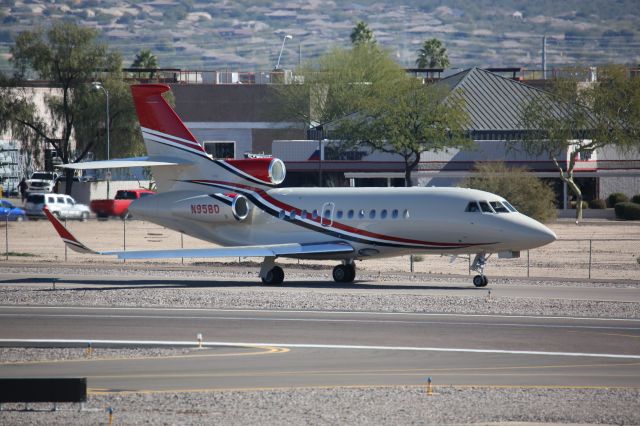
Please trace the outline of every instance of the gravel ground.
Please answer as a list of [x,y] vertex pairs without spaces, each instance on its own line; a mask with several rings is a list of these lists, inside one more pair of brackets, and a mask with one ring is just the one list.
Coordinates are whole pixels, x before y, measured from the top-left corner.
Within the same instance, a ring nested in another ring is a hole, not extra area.
[[[214,424],[235,425],[258,424],[270,425],[345,424],[504,424],[508,422],[527,423],[640,424],[640,391],[636,389],[571,389],[434,387],[435,395],[427,396],[424,387],[384,387],[380,388],[352,388],[238,391],[147,394],[143,393],[91,395],[83,412],[77,412],[77,405],[61,404],[58,411],[22,411],[24,404],[5,404],[5,411],[0,413],[0,423],[40,425],[63,424],[108,424],[107,407],[113,407],[113,424]],[[32,404],[33,409],[50,410],[51,404]]]
[[72,347],[74,348],[28,348],[0,347],[0,364],[13,363],[21,363],[46,361],[74,360],[87,358],[96,359],[105,359],[124,358],[126,359],[181,355],[192,353],[194,349],[188,348],[137,348],[133,349],[123,348],[92,348],[91,355],[89,356],[86,348]]
[[[416,285],[414,290],[394,291],[394,285],[376,280],[369,282],[363,280],[377,278],[363,274],[361,283],[367,288],[358,288],[359,284],[337,288],[330,283],[324,285],[269,287],[257,285],[256,270],[226,268],[222,270],[200,269],[177,269],[121,268],[111,269],[80,266],[76,268],[56,267],[44,265],[38,268],[12,267],[4,269],[5,273],[27,273],[35,281],[40,280],[42,285],[0,284],[0,304],[23,305],[105,306],[211,308],[237,309],[348,310],[392,312],[425,312],[547,315],[640,318],[640,304],[627,302],[531,298],[506,298],[488,294],[490,289],[465,292],[465,296],[430,295],[420,288],[426,280],[430,284],[459,284],[464,278],[403,274],[385,277]],[[141,279],[156,277],[171,280],[160,286],[119,283],[106,286],[79,283],[65,286],[65,279],[71,275],[66,281],[74,281],[83,276],[104,278],[110,276],[121,278],[129,276]],[[517,285],[552,285],[638,287],[638,282],[584,282],[503,279],[494,281],[497,288],[502,284]],[[310,269],[288,271],[291,280],[328,280],[329,271]],[[61,277],[54,292],[46,277]],[[214,282],[232,281],[238,285],[220,286]],[[197,279],[190,283],[187,279]],[[210,286],[208,280],[214,281]]]

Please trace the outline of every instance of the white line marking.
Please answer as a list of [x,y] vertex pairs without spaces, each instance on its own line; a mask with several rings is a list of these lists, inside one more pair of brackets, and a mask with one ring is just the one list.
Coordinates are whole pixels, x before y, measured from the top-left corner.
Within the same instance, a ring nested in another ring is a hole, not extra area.
[[43,318],[92,318],[115,319],[149,319],[172,320],[201,320],[224,321],[254,321],[265,322],[269,321],[280,322],[342,323],[405,324],[446,325],[459,326],[504,327],[545,328],[570,329],[624,330],[629,331],[638,331],[640,327],[593,326],[583,325],[534,324],[520,323],[493,323],[473,322],[417,320],[413,321],[405,320],[383,320],[312,318],[280,318],[264,316],[253,317],[213,316],[186,316],[152,315],[84,314],[20,314],[0,313],[0,317]]
[[[346,345],[326,344],[255,342],[217,342],[203,342],[202,346],[251,347],[273,347],[296,348],[327,349],[368,350],[407,351],[472,353],[492,354],[527,355],[553,356],[611,358],[622,359],[640,359],[639,355],[592,353],[532,351],[489,349],[457,348],[427,347],[385,346]],[[157,341],[123,340],[79,339],[0,339],[0,343],[12,343],[85,344],[140,345],[175,346],[197,346],[199,342],[191,341]]]
[[[552,316],[518,315],[494,314],[439,313],[413,312],[385,312],[363,311],[332,311],[310,310],[276,310],[254,309],[226,309],[204,308],[173,308],[151,307],[111,307],[89,306],[82,307],[78,306],[41,306],[19,305],[0,305],[0,309],[36,309],[98,310],[113,311],[124,310],[147,311],[166,311],[187,312],[191,311],[200,312],[229,312],[236,313],[240,312],[257,313],[294,313],[332,315],[356,315],[407,316],[419,316],[432,317],[436,316],[492,318],[507,318],[514,319],[518,318],[531,319],[560,320],[579,320],[640,322],[639,318],[612,318],[590,317]],[[65,284],[58,282],[58,286]]]

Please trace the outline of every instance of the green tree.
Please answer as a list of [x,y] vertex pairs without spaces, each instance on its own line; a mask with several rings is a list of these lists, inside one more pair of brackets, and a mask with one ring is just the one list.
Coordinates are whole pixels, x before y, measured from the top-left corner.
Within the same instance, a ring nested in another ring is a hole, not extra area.
[[281,103],[289,116],[294,116],[311,127],[321,126],[330,132],[331,138],[340,141],[337,149],[348,150],[358,146],[367,146],[376,150],[400,155],[405,162],[405,184],[411,186],[411,173],[419,162],[422,151],[468,146],[471,142],[464,136],[463,127],[467,120],[461,101],[448,96],[437,87],[424,85],[418,80],[407,75],[388,53],[372,44],[359,44],[350,49],[336,49],[323,56],[317,61],[298,70],[304,83],[300,85],[285,85],[281,90]]
[[537,156],[547,155],[553,160],[562,181],[566,183],[576,199],[576,222],[582,221],[582,192],[574,177],[576,162],[582,158],[586,158],[598,149],[608,146],[616,146],[620,151],[638,149],[640,142],[640,78],[630,76],[626,68],[618,66],[609,66],[598,70],[599,80],[594,83],[583,83],[577,76],[582,74],[574,69],[565,73],[568,77],[556,78],[549,94],[542,94],[530,100],[524,109],[522,123],[526,133],[521,145],[526,153]]
[[350,35],[350,38],[353,45],[356,46],[363,44],[374,44],[376,43],[374,35],[372,31],[364,21],[359,21],[353,29]]
[[547,184],[524,168],[508,168],[503,162],[488,162],[484,163],[476,163],[473,170],[476,174],[460,182],[459,187],[466,187],[490,192],[501,196],[507,200],[522,213],[542,222],[552,222],[556,217],[555,195],[553,189]]
[[[152,69],[154,70],[158,68],[157,57],[152,53],[150,49],[142,49],[137,53],[135,58],[131,65],[132,68]],[[153,79],[156,72],[152,71],[148,74],[148,78]]]
[[[14,139],[20,140],[23,152],[29,156],[38,157],[47,144],[54,148],[64,163],[78,162],[85,158],[89,152],[101,147],[105,138],[98,132],[100,119],[104,123],[104,113],[96,113],[105,110],[105,99],[92,92],[89,84],[96,78],[97,70],[106,70],[105,75],[112,76],[113,81],[105,81],[105,87],[114,91],[110,98],[110,114],[108,125],[114,127],[114,118],[118,119],[116,127],[127,126],[119,120],[123,119],[133,126],[135,121],[129,92],[123,100],[124,90],[116,90],[116,81],[122,66],[120,54],[106,50],[106,46],[97,42],[98,31],[67,22],[57,22],[47,30],[38,29],[19,33],[11,50],[15,74],[11,80],[5,77],[0,89],[0,130],[11,130]],[[44,99],[44,110],[37,108],[34,98],[34,89],[27,80],[28,74],[35,74],[38,79],[49,81],[52,87]],[[68,169],[65,192],[70,193],[72,184],[72,171]],[[126,146],[133,151],[137,150],[135,140],[127,140]],[[129,102],[129,108],[119,108]],[[102,148],[95,153],[100,157]]]
[[441,41],[433,37],[432,39],[426,40],[418,51],[418,56],[415,62],[418,68],[446,68],[450,66],[448,55],[446,48],[443,46]]

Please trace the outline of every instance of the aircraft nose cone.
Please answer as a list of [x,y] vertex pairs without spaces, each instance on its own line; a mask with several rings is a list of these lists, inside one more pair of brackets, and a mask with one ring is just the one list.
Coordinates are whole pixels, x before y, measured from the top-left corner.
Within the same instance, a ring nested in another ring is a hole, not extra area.
[[526,233],[528,241],[535,247],[539,247],[553,242],[557,240],[556,234],[550,229],[544,225],[538,222],[530,224]]

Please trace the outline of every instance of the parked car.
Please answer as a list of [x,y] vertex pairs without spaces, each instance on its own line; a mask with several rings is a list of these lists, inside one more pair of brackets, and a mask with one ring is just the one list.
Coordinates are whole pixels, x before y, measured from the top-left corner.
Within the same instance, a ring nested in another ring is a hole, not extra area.
[[90,203],[91,210],[95,213],[98,218],[106,218],[110,216],[118,216],[122,218],[126,218],[128,213],[128,208],[132,201],[150,195],[155,194],[155,192],[147,189],[135,189],[131,190],[120,190],[116,192],[115,199],[110,199],[92,200]]
[[78,219],[86,222],[90,215],[90,210],[88,206],[78,203],[70,196],[62,194],[29,194],[26,201],[25,206],[26,213],[29,218],[35,220],[46,217],[42,209],[46,206],[51,213],[61,219]]
[[17,207],[8,200],[0,199],[0,221],[7,221],[5,220],[14,221],[22,221],[26,219],[26,215],[25,211],[21,208]]
[[53,191],[55,187],[58,177],[59,177],[57,173],[42,171],[35,171],[31,176],[26,182],[28,186],[27,193],[49,193]]

